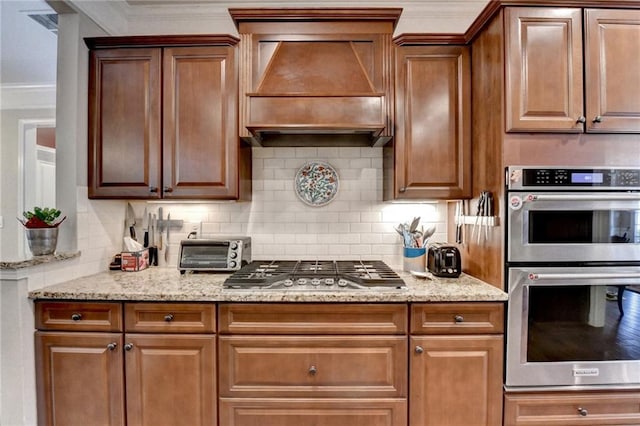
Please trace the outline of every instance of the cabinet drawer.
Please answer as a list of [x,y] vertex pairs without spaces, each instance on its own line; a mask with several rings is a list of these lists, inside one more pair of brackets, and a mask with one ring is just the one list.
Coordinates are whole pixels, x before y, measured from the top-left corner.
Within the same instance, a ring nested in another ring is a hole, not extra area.
[[372,337],[368,336],[335,336],[331,337],[309,336],[219,336],[220,395],[228,397],[333,397],[404,397],[407,393],[407,338],[403,336]]
[[539,426],[606,425],[635,425],[640,424],[640,392],[586,392],[566,393],[554,392],[505,394],[505,426],[515,425],[522,426]]
[[407,334],[407,306],[399,304],[220,304],[219,309],[219,334],[307,334]]
[[418,334],[502,334],[504,329],[504,307],[502,303],[453,303],[451,304],[412,304],[411,309],[411,333]]
[[215,304],[164,303],[125,303],[125,332],[177,333],[215,333]]
[[232,426],[296,426],[305,425],[328,426],[407,426],[407,405],[406,400],[398,399],[331,399],[318,400],[306,399],[302,400],[288,399],[231,399],[221,398],[220,403],[220,425]]
[[81,331],[122,331],[122,307],[120,303],[64,302],[35,301],[35,328],[42,330]]

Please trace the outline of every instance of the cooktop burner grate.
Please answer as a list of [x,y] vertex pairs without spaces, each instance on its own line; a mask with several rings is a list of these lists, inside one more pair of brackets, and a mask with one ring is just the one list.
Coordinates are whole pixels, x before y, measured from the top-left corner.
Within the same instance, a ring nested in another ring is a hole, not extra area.
[[291,289],[308,290],[330,289],[407,288],[401,277],[382,261],[343,261],[315,260],[313,261],[254,261],[232,274],[224,283],[224,287],[244,289],[256,288],[269,289]]

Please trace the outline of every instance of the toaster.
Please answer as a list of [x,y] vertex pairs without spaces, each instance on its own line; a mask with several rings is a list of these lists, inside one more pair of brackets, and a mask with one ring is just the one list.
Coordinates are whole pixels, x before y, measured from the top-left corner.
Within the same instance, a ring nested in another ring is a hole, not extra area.
[[458,248],[452,245],[437,242],[429,244],[427,256],[427,268],[434,276],[443,277],[458,277],[461,273],[461,257]]

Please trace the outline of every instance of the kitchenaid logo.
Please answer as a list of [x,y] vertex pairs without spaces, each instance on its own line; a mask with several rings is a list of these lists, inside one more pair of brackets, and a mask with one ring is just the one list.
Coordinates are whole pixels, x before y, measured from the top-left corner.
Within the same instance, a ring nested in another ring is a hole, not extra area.
[[576,377],[584,377],[595,376],[599,376],[599,369],[597,368],[574,368],[573,371],[573,376]]

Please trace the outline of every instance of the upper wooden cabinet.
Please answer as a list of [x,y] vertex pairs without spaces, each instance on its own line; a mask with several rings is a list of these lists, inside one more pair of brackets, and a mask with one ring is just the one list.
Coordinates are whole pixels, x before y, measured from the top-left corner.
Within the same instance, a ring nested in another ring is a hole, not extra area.
[[399,199],[448,199],[469,198],[471,194],[471,104],[470,51],[466,46],[400,45],[396,50],[396,130],[393,145],[384,148],[385,176],[384,195],[386,200]]
[[509,7],[505,9],[506,89],[506,131],[547,132],[640,132],[640,56],[631,52],[640,52],[640,10],[630,10],[559,8]]
[[208,36],[200,39],[162,38],[154,37],[86,39],[92,49],[90,53],[89,113],[89,198],[191,199],[243,199],[250,193],[250,148],[239,144],[237,121],[237,67],[235,56],[236,39],[228,36]]

